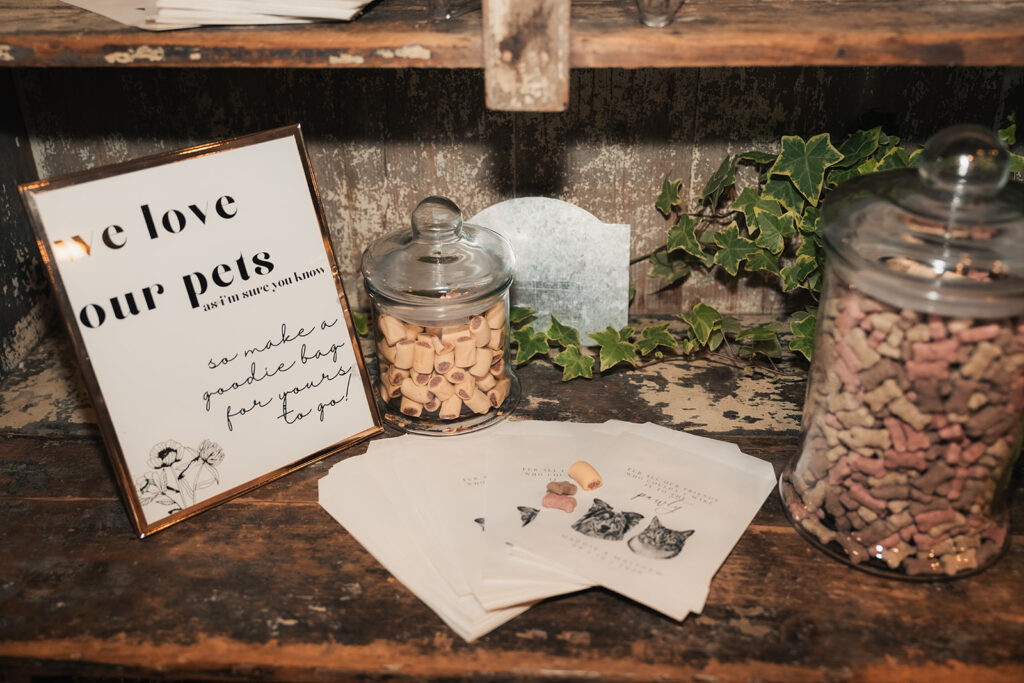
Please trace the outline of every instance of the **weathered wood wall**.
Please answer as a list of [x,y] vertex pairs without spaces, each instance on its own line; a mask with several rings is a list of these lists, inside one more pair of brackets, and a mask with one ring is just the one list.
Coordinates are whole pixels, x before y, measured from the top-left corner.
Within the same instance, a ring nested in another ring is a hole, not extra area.
[[44,271],[18,193],[17,184],[35,179],[35,172],[10,70],[0,70],[0,380],[4,379],[45,333],[48,316],[45,293],[47,289]]
[[[684,179],[684,191],[693,198],[724,155],[752,148],[773,149],[782,134],[809,135],[828,130],[836,139],[858,128],[877,125],[911,143],[921,143],[940,127],[964,121],[999,127],[1024,101],[1024,68],[810,68],[616,69],[572,71],[568,111],[555,114],[487,111],[481,70],[27,69],[14,71],[39,176],[43,178],[211,140],[297,122],[302,124],[348,290],[354,304],[364,303],[357,272],[360,253],[378,234],[407,226],[408,214],[418,200],[432,193],[450,196],[470,215],[509,196],[543,195],[571,201],[606,221],[633,225],[633,257],[640,258],[662,244],[668,224],[653,207],[664,176]],[[638,286],[633,313],[676,312],[700,299],[732,312],[778,312],[785,305],[774,289],[755,281],[730,282],[710,276],[695,277],[678,289],[658,291],[661,282],[647,276],[649,265],[634,264],[630,278]]]

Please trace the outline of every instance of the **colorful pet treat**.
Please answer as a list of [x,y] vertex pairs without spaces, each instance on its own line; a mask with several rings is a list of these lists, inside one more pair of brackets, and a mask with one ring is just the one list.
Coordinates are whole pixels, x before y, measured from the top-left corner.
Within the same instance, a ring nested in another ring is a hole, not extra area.
[[547,484],[546,490],[548,492],[560,495],[575,495],[577,491],[577,486],[569,481],[552,481]]
[[594,490],[600,487],[603,483],[601,477],[593,467],[585,461],[577,461],[571,465],[568,472],[569,476],[577,482],[583,490],[590,491]]
[[567,513],[571,513],[575,510],[577,503],[576,499],[571,496],[558,494],[549,492],[544,495],[542,502],[542,507],[562,510]]

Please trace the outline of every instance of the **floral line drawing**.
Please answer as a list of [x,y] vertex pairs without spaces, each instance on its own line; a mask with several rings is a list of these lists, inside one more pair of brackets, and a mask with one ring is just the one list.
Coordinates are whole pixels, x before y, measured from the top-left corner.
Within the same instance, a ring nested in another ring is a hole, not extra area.
[[178,512],[195,504],[197,491],[219,483],[218,465],[223,461],[225,454],[221,446],[205,438],[196,449],[184,446],[177,441],[169,440],[158,443],[151,448],[148,463],[151,469],[136,479],[141,504],[146,505],[155,502],[169,507],[167,514]]

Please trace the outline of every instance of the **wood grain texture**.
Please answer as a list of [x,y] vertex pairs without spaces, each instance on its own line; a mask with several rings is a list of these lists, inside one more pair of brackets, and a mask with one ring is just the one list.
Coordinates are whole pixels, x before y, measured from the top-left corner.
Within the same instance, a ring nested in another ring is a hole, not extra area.
[[488,108],[504,111],[563,112],[567,106],[569,83],[569,30],[570,0],[483,0],[483,57]]
[[[545,601],[471,645],[460,640],[317,505],[317,481],[338,460],[364,451],[365,444],[315,464],[143,541],[135,540],[98,439],[81,432],[64,437],[53,427],[30,425],[0,437],[0,678],[65,675],[203,680],[364,680],[477,679],[497,680],[938,681],[1016,681],[1024,674],[1024,622],[1024,481],[1018,471],[1012,498],[1013,539],[1009,553],[984,574],[948,583],[906,583],[863,574],[825,557],[802,540],[788,523],[773,492],[716,577],[704,612],[679,624],[612,593],[596,589]],[[593,381],[560,382],[557,368],[534,362],[520,371],[527,396],[515,418],[596,421],[613,418],[685,427],[728,440],[780,470],[795,451],[798,437],[791,422],[763,420],[719,431],[675,420],[658,399],[637,390],[638,382],[660,384],[670,394],[702,396],[706,415],[728,411],[726,401],[747,378],[730,369],[705,366],[689,378],[671,375],[669,362],[640,372],[615,370]],[[783,410],[799,411],[803,383],[761,380],[759,389]],[[66,364],[63,355],[45,354],[36,368]]]
[[[697,272],[681,286],[663,290],[663,281],[650,276],[646,256],[665,243],[670,223],[653,207],[664,177],[682,180],[684,206],[695,211],[700,188],[725,156],[753,149],[776,150],[782,135],[810,136],[827,130],[836,141],[854,130],[879,125],[914,148],[944,126],[968,121],[998,128],[1024,99],[1024,68],[886,68],[852,69],[804,67],[791,68],[649,69],[589,69],[572,71],[569,107],[562,113],[494,112],[484,107],[484,74],[475,70],[385,69],[347,70],[271,69],[25,69],[13,71],[26,104],[25,121],[41,178],[297,122],[301,122],[349,297],[357,308],[366,306],[358,273],[360,254],[374,238],[409,226],[409,214],[421,198],[435,193],[453,198],[468,216],[510,197],[545,196],[572,202],[606,222],[632,226],[631,280],[637,287],[631,313],[676,313],[700,301],[734,313],[782,312],[790,305],[773,282],[747,276],[735,279]],[[739,177],[751,183],[751,168],[743,168]]]
[[11,72],[0,70],[0,101],[6,102],[0,109],[0,382],[8,376],[42,337],[52,319],[48,305],[46,275],[41,263],[34,236],[18,192],[18,184],[35,179],[35,170]]
[[[667,28],[654,29],[640,25],[634,3],[617,0],[580,0],[572,3],[570,66],[583,68],[720,66],[875,65],[1024,65],[1024,1],[943,0],[939,2],[851,0],[688,0]],[[0,60],[17,66],[72,65],[363,67],[404,67],[483,68],[482,13],[472,11],[447,22],[430,22],[423,0],[381,0],[353,22],[276,28],[220,27],[158,33],[127,29],[107,19],[49,0],[3,0],[0,4]]]

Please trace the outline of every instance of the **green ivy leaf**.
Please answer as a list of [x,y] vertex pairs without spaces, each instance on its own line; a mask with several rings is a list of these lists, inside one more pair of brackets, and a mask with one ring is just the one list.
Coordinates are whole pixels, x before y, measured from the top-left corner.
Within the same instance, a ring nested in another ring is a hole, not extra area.
[[707,344],[710,336],[716,325],[721,325],[722,318],[718,312],[713,308],[699,301],[693,308],[690,314],[683,313],[678,316],[690,326],[695,338],[699,341],[701,345]]
[[790,328],[793,336],[788,345],[791,350],[801,353],[809,362],[812,358],[816,325],[816,312],[806,311],[802,311],[792,317],[790,324]]
[[723,333],[727,335],[734,336],[740,332],[742,328],[738,319],[732,316],[723,316],[720,321],[720,327]]
[[763,197],[758,198],[757,202],[753,206],[755,217],[765,213],[773,216],[780,217],[784,214],[784,209],[777,200]]
[[859,130],[848,137],[840,146],[838,150],[843,156],[842,160],[836,163],[836,167],[843,168],[853,167],[872,154],[878,149],[881,132],[881,127],[876,127],[868,130]]
[[667,175],[663,182],[662,190],[657,199],[655,206],[657,210],[667,217],[671,214],[672,207],[677,206],[682,202],[679,196],[679,190],[682,184],[682,180],[670,181]]
[[769,179],[762,193],[762,197],[766,199],[776,200],[785,210],[790,211],[799,215],[803,210],[806,202],[804,198],[791,181],[784,176],[778,176]]
[[735,170],[733,164],[733,157],[727,155],[716,171],[709,179],[700,193],[701,200],[707,201],[713,209],[717,206],[720,198],[725,189],[732,185],[735,180]]
[[790,292],[800,287],[812,272],[818,269],[818,263],[815,258],[805,255],[800,255],[796,259],[793,265],[782,268],[780,273],[784,292]]
[[789,213],[779,218],[768,213],[760,213],[757,218],[760,229],[760,233],[755,241],[758,246],[769,251],[773,254],[780,255],[785,246],[785,240],[795,234],[794,218]]
[[758,339],[747,345],[742,346],[737,350],[740,357],[751,359],[759,355],[771,358],[780,358],[782,355],[782,348],[777,336],[775,335],[768,339]]
[[739,154],[736,158],[737,160],[748,161],[758,165],[771,165],[776,161],[777,155],[772,154],[759,151],[750,151]]
[[683,279],[693,271],[686,261],[686,253],[670,252],[664,248],[652,254],[649,261],[653,266],[649,274],[653,277],[662,278],[666,281],[664,287],[668,287]]
[[1006,127],[997,131],[998,136],[1003,140],[1008,147],[1014,145],[1016,142],[1016,124],[1014,123]]
[[581,354],[579,346],[569,346],[552,359],[555,364],[563,368],[562,381],[568,381],[577,377],[592,378],[592,369],[595,359],[587,355]]
[[909,154],[902,148],[898,147],[894,147],[885,154],[878,162],[875,168],[876,171],[909,168],[911,164]]
[[1024,156],[1018,155],[1011,153],[1010,158],[1009,169],[1011,173],[1019,173],[1024,171]]
[[707,346],[712,351],[717,350],[724,340],[724,335],[722,330],[716,329],[711,334],[709,337]]
[[819,259],[819,254],[820,250],[818,246],[817,236],[812,234],[805,235],[795,254],[796,257],[805,256],[809,257],[817,263]]
[[628,341],[634,330],[628,327],[619,332],[609,326],[603,331],[587,335],[600,345],[600,371],[604,371],[618,364],[623,362],[635,367],[637,346]]
[[678,345],[677,341],[672,334],[668,332],[669,323],[660,324],[646,327],[641,330],[639,339],[637,340],[636,345],[641,355],[646,356],[658,347],[662,346],[675,349]]
[[668,236],[667,247],[669,252],[681,250],[695,257],[706,267],[711,267],[715,258],[703,250],[695,234],[695,230],[701,219],[682,214],[676,224],[670,228]]
[[769,170],[769,175],[777,174],[789,177],[798,190],[812,205],[817,206],[824,181],[825,171],[843,158],[841,153],[831,144],[829,135],[825,133],[814,136],[806,142],[798,136],[782,136],[782,151],[774,165]]
[[773,339],[777,339],[777,329],[770,326],[761,326],[752,328],[744,329],[736,334],[737,341],[747,340],[748,341],[769,341]]
[[816,207],[809,206],[796,224],[796,228],[801,234],[808,235],[820,235],[820,210]]
[[537,311],[527,307],[515,306],[510,306],[509,318],[511,325],[520,325],[530,320],[536,315]]
[[[998,131],[998,135],[1005,143],[1009,147],[1016,144],[1016,122]],[[1011,152],[1009,156],[1009,169],[1011,173],[1019,173],[1024,171],[1024,156],[1018,155]]]
[[746,238],[739,236],[737,224],[733,222],[725,229],[714,234],[714,241],[720,247],[714,256],[714,263],[719,265],[731,275],[735,276],[738,272],[740,263],[758,250],[754,242]]
[[369,320],[367,315],[356,313],[352,313],[353,324],[359,336],[367,336],[369,333]]
[[561,324],[552,313],[550,317],[550,324],[546,334],[549,341],[558,344],[564,348],[581,345],[578,331],[573,327]]
[[875,154],[876,157],[881,158],[899,144],[900,140],[899,136],[892,136],[880,131],[879,138],[879,144],[878,149]]
[[746,187],[738,195],[729,208],[733,211],[739,211],[743,213],[748,234],[753,235],[757,233],[756,218],[754,207],[757,203],[759,199],[757,191],[751,187]]
[[546,334],[535,332],[532,327],[528,326],[512,332],[511,336],[517,343],[516,364],[519,365],[524,363],[537,354],[547,355],[549,349]]
[[749,256],[744,265],[744,269],[749,272],[767,271],[776,275],[780,272],[777,258],[770,252],[762,249]]

